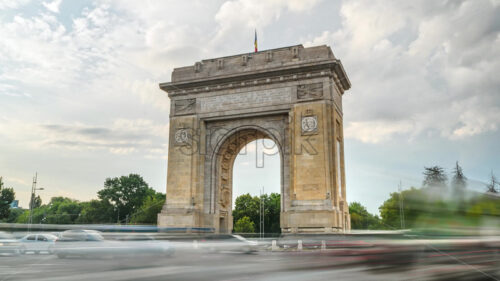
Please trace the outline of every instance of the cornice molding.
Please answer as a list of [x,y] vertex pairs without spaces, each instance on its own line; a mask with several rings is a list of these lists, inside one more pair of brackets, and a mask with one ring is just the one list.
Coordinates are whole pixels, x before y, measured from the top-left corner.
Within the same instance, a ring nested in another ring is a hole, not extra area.
[[235,88],[250,87],[273,84],[319,77],[332,77],[338,89],[340,89],[341,93],[350,88],[351,85],[339,60],[334,59],[332,60],[325,60],[317,62],[310,62],[303,64],[285,67],[262,69],[263,70],[242,73],[235,75],[228,75],[214,76],[209,78],[177,82],[160,83],[160,88],[168,93],[169,97],[189,94],[204,93],[212,91],[217,91]]

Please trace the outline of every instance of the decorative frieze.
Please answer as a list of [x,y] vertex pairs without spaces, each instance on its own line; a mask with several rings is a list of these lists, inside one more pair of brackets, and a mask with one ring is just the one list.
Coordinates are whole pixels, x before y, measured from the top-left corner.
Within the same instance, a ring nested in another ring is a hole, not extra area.
[[298,85],[297,88],[297,99],[315,99],[322,98],[323,96],[323,83],[319,82],[319,83],[308,84]]
[[174,109],[175,115],[193,114],[195,113],[196,105],[196,99],[184,99],[182,100],[176,100],[174,103]]
[[251,80],[246,80],[236,83],[223,83],[209,86],[201,87],[196,87],[179,90],[179,89],[169,91],[171,95],[187,94],[198,93],[208,91],[226,90],[229,89],[245,87],[259,86],[263,84],[278,83],[286,82],[291,81],[295,81],[300,79],[313,78],[328,76],[332,75],[332,71],[319,71],[313,72],[304,73],[289,75],[283,75],[271,77],[265,79]]

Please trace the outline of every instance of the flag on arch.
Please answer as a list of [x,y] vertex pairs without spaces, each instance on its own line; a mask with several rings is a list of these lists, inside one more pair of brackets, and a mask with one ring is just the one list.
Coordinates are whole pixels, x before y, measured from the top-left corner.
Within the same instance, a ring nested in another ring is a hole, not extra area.
[[254,46],[254,52],[258,52],[257,38],[257,34],[255,29],[255,33]]

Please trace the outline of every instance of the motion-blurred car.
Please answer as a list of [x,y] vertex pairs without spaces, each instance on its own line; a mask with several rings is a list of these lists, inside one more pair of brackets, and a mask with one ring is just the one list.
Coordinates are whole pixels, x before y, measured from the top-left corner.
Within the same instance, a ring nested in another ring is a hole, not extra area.
[[52,254],[52,249],[55,243],[58,238],[51,234],[40,233],[38,234],[29,234],[20,239],[19,241],[21,244],[20,252],[23,254],[28,252],[32,252],[36,254],[43,252],[47,252]]
[[5,232],[0,231],[0,254],[4,254],[4,253],[17,255],[20,254],[20,247],[21,245],[18,240],[15,239],[12,235]]
[[212,252],[231,252],[252,253],[258,251],[258,243],[254,241],[250,241],[239,235],[225,234],[220,235],[211,235],[205,237],[199,241],[200,248]]
[[111,257],[115,258],[135,256],[154,255],[169,256],[174,253],[174,248],[168,241],[144,240],[123,240],[119,241],[105,240],[100,232],[91,230],[69,230],[62,233],[61,238],[57,240],[52,250],[60,258],[70,257],[74,256],[79,257]]
[[97,231],[89,230],[68,230],[61,233],[59,238],[56,243],[49,249],[60,258],[64,258],[68,256],[78,256],[99,255],[98,250],[102,246],[104,239],[101,234]]

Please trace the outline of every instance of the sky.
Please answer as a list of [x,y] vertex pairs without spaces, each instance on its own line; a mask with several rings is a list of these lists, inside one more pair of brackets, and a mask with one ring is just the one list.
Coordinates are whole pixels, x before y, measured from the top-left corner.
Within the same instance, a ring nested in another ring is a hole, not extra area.
[[[259,51],[303,43],[305,47],[327,44],[342,62],[352,84],[343,97],[347,201],[359,201],[375,214],[381,203],[397,190],[400,180],[404,189],[421,185],[423,166],[440,165],[449,173],[458,160],[469,180],[469,189],[483,191],[491,171],[500,177],[500,78],[500,0],[445,1],[441,0],[403,1],[382,0],[308,1],[297,0],[169,1],[128,0],[80,1],[58,0],[52,1],[0,0],[0,173],[6,185],[14,188],[21,206],[27,207],[33,174],[38,171],[38,186],[46,189],[39,192],[45,203],[53,196],[65,196],[83,201],[95,198],[106,178],[138,173],[156,190],[165,192],[168,150],[169,98],[158,87],[159,82],[168,82],[173,68],[192,64],[203,59],[252,52],[255,28],[258,35]],[[279,192],[279,154],[260,156],[265,168],[257,168],[256,159],[260,147],[253,144],[235,162],[234,194],[250,193],[256,196],[264,185],[266,192]]]

